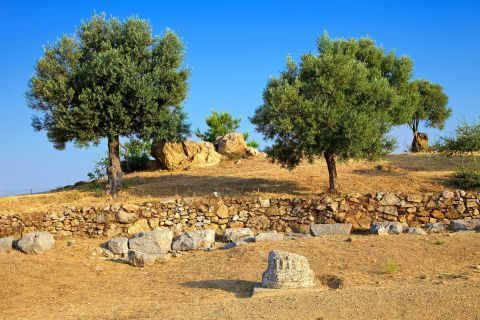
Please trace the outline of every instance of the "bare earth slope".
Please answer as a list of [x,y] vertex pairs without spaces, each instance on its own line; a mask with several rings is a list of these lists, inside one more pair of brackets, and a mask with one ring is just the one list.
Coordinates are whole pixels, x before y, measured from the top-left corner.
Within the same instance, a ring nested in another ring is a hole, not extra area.
[[[143,172],[126,175],[125,179],[127,187],[116,201],[141,203],[176,196],[192,197],[210,195],[215,191],[223,195],[266,195],[271,196],[314,195],[326,190],[328,185],[328,172],[323,160],[312,165],[305,163],[292,171],[282,168],[278,164],[274,164],[263,158],[242,159],[239,165],[230,160],[223,161],[219,166],[178,172],[161,171]],[[424,192],[436,192],[448,187],[448,178],[459,161],[432,154],[406,154],[404,155],[390,155],[383,164],[388,170],[378,171],[375,163],[355,162],[340,164],[338,170],[339,180],[342,192],[372,193],[377,191]],[[104,195],[96,195],[85,186],[41,194],[0,198],[0,213],[23,213],[54,210],[66,205],[87,206],[101,205],[112,200]]]
[[[351,243],[344,237],[315,238],[290,241],[252,244],[234,249],[191,253],[142,269],[92,256],[101,240],[77,239],[74,246],[68,247],[65,240],[58,240],[53,251],[44,255],[30,256],[15,252],[0,257],[1,284],[0,289],[0,319],[278,319],[480,319],[480,313],[480,250],[480,233],[419,236],[406,235],[394,236],[354,236]],[[252,284],[259,281],[266,266],[268,252],[272,249],[285,250],[307,256],[324,291],[297,295],[248,298]],[[334,289],[341,281],[343,288]]]

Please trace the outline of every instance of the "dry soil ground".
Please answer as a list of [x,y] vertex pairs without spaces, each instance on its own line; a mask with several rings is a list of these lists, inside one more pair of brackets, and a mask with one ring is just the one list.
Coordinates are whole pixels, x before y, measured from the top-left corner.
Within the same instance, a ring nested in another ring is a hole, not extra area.
[[[65,240],[58,240],[54,250],[40,256],[29,256],[15,252],[0,257],[0,319],[7,319],[480,319],[480,233],[419,236],[406,235],[396,236],[354,236],[351,243],[344,237],[328,237],[253,244],[233,249],[191,253],[142,269],[92,256],[100,240],[76,239],[74,246],[68,246]],[[266,266],[268,252],[272,249],[281,249],[307,256],[323,290],[319,292],[291,295],[287,293],[272,297],[248,297],[254,283],[259,281]],[[344,284],[340,289],[334,289],[340,281]]]
[[[287,170],[262,158],[243,159],[239,165],[230,160],[223,161],[219,166],[178,172],[160,171],[142,172],[126,175],[125,179],[127,186],[117,202],[135,202],[140,203],[175,196],[186,196],[190,197],[210,195],[214,192],[218,192],[222,195],[268,195],[275,196],[314,195],[326,190],[328,185],[328,175],[325,163],[322,159],[313,165],[305,163],[292,171]],[[378,171],[375,163],[355,162],[340,164],[338,170],[339,180],[342,192],[357,192],[364,193],[381,191],[422,192],[436,192],[448,187],[449,176],[458,164],[458,159],[452,159],[433,154],[404,154],[400,155],[391,155],[382,163],[388,170]],[[65,205],[86,206],[101,205],[110,200],[105,195],[98,197],[84,186],[41,194],[0,198],[0,213],[25,213],[39,211],[54,210]]]

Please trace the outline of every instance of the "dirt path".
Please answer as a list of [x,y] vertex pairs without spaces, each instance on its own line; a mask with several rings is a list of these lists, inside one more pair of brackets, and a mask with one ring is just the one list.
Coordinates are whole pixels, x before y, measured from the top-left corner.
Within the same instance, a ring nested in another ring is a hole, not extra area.
[[[149,268],[140,269],[92,255],[101,240],[77,239],[71,248],[63,239],[57,242],[54,250],[42,256],[29,256],[16,252],[0,257],[1,284],[0,289],[0,319],[239,319],[383,319],[387,318],[420,319],[480,319],[480,271],[476,266],[480,266],[480,234],[466,234],[415,236],[353,236],[353,242],[345,241],[345,237],[316,238],[270,243],[259,243],[224,251],[190,253]],[[266,266],[268,251],[272,249],[282,249],[307,256],[324,290],[320,292],[270,297],[249,297],[252,285],[259,280]],[[340,289],[332,289],[332,282],[327,279],[340,279],[345,285]]]

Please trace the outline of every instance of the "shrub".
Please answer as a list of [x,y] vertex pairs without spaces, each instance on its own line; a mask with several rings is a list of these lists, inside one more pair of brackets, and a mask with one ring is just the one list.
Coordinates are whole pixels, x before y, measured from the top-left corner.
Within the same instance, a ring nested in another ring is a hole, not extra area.
[[237,118],[233,118],[231,114],[227,112],[220,112],[212,111],[210,115],[206,119],[206,123],[209,128],[208,130],[202,133],[199,129],[195,132],[196,136],[204,141],[210,142],[214,143],[217,137],[222,136],[228,133],[233,132],[239,128],[241,119]]
[[456,171],[452,178],[452,182],[457,188],[464,189],[480,189],[480,163],[474,160],[471,164],[465,165],[460,169]]
[[253,140],[247,142],[247,146],[258,149],[260,145],[259,144],[257,141]]
[[127,170],[130,172],[145,170],[150,158],[149,154],[151,147],[151,142],[132,138],[124,145],[125,152],[121,155],[126,164]]

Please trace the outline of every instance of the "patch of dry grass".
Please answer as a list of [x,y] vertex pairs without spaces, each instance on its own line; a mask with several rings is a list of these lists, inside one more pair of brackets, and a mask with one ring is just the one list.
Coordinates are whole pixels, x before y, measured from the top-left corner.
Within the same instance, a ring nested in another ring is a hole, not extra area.
[[[8,197],[0,198],[0,213],[27,213],[59,209],[67,205],[78,206],[90,206],[101,205],[107,202],[130,202],[139,203],[172,197],[196,197],[205,196],[217,192],[221,195],[241,196],[250,195],[275,196],[312,196],[326,190],[328,185],[328,175],[325,163],[321,160],[314,164],[303,163],[291,172],[263,158],[253,158],[251,159],[242,159],[239,165],[230,160],[223,161],[219,166],[178,172],[156,171],[134,173],[126,175],[125,179],[128,186],[117,199],[111,199],[106,195],[99,197],[84,185],[69,189],[40,194]],[[449,177],[460,160],[433,154],[402,154],[391,155],[384,161],[379,163],[387,166],[390,170],[377,170],[378,163],[354,162],[340,164],[338,168],[339,180],[342,192],[372,193],[378,191],[397,191],[406,193],[417,192],[436,192],[448,187]]]

